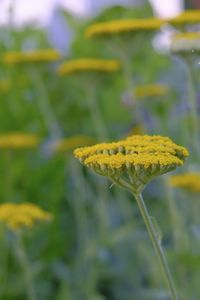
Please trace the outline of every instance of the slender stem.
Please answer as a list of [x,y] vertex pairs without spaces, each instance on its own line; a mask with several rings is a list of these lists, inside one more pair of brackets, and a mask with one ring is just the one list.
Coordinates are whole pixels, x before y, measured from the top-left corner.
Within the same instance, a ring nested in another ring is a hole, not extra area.
[[141,193],[137,194],[138,193],[133,193],[139,207],[142,216],[144,221],[150,237],[156,252],[158,258],[160,262],[167,284],[171,294],[171,299],[174,300],[178,300],[178,296],[177,293],[168,264],[164,253],[161,245],[157,237],[157,235],[154,226],[152,222]]
[[107,135],[107,130],[105,126],[105,123],[103,119],[102,114],[99,107],[98,102],[96,98],[96,93],[94,85],[92,88],[91,85],[88,89],[87,100],[88,110],[89,108],[90,113],[94,128],[96,132],[97,137],[100,141],[103,140],[107,139],[108,133]]
[[197,101],[196,97],[195,86],[192,69],[190,62],[187,62],[186,67],[187,72],[188,92],[188,98],[190,106],[190,113],[192,125],[192,131],[191,133],[193,149],[195,154],[198,159],[199,157],[199,122],[198,118]]
[[61,129],[56,118],[54,111],[51,106],[49,100],[46,88],[42,81],[42,79],[40,76],[39,72],[33,68],[32,67],[29,71],[30,77],[37,94],[37,99],[39,108],[44,119],[45,123],[50,135],[55,138],[61,137],[62,135]]
[[24,277],[25,284],[27,295],[27,299],[30,300],[37,300],[37,298],[35,289],[33,281],[33,275],[31,268],[29,264],[28,257],[27,257],[25,249],[24,249],[20,234],[18,234],[17,232],[16,237],[15,249],[17,257],[22,269]]

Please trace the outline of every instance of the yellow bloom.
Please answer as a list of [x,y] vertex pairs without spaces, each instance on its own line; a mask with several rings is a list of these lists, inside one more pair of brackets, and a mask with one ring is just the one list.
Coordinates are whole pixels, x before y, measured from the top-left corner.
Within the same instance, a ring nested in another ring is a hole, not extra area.
[[200,23],[200,10],[188,10],[183,12],[177,16],[168,20],[168,24],[169,23],[175,26],[181,26],[193,24],[197,24]]
[[136,97],[137,98],[141,98],[156,97],[160,97],[165,96],[169,94],[169,87],[167,85],[161,84],[148,84],[144,85],[136,86],[135,91],[134,89],[134,94]]
[[48,213],[43,210],[38,206],[34,204],[28,203],[18,204],[10,203],[0,204],[0,222],[4,223],[7,227],[13,230],[17,230],[18,229],[27,227],[31,227],[37,223],[35,222],[42,221],[48,221],[52,219],[52,214]]
[[11,84],[9,80],[7,79],[3,79],[5,80],[0,80],[0,93],[5,93],[11,88]]
[[52,146],[53,150],[56,152],[62,152],[69,151],[73,150],[78,147],[92,145],[90,144],[94,143],[94,138],[88,136],[80,135],[76,135],[78,136],[74,136],[60,140],[56,141]]
[[109,177],[116,180],[123,176],[124,174],[128,173],[136,190],[148,182],[154,177],[168,172],[183,164],[185,158],[189,155],[187,150],[185,148],[175,144],[169,137],[141,135],[136,135],[117,142],[97,144],[90,147],[84,147],[76,149],[74,152],[75,157],[79,159],[83,164],[92,169],[98,174]]
[[37,147],[40,141],[39,137],[35,135],[19,133],[15,132],[17,133],[12,133],[1,135],[0,136],[0,149],[29,149]]
[[112,60],[89,58],[80,58],[82,59],[78,59],[70,60],[60,65],[58,69],[58,73],[60,76],[67,75],[72,73],[81,72],[93,71],[98,72],[114,72],[119,70],[120,68],[120,64],[118,60]]
[[49,62],[56,61],[60,59],[61,57],[61,55],[57,50],[53,49],[46,49],[44,50],[36,50],[20,52],[21,51],[12,51],[8,52],[3,55],[3,61],[4,63],[9,65],[16,64],[30,63]]
[[109,35],[124,33],[129,32],[148,32],[153,31],[161,29],[159,28],[164,24],[163,20],[155,18],[151,18],[147,19],[124,19],[105,22],[94,24],[88,27],[85,32],[85,37],[90,38],[94,36]]
[[180,188],[193,192],[200,192],[200,173],[194,172],[187,172],[177,175],[171,176],[169,179],[169,184],[171,187],[175,187]]
[[200,32],[188,32],[186,33],[181,33],[173,35],[172,38],[170,48],[171,52],[177,54],[187,54],[192,55],[200,52]]

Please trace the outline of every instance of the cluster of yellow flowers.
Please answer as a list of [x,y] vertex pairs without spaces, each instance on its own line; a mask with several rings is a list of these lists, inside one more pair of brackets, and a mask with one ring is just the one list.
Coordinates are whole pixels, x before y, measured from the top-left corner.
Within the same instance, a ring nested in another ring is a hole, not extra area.
[[145,98],[154,97],[160,97],[168,95],[170,90],[168,86],[163,84],[148,84],[144,85],[136,86],[134,90],[134,94],[136,97],[137,98],[141,99]]
[[10,65],[13,64],[31,63],[46,62],[50,62],[59,60],[61,57],[61,53],[54,49],[44,49],[46,50],[42,50],[22,51],[12,51],[8,52],[3,55],[3,62]]
[[34,204],[28,203],[18,204],[10,203],[0,204],[0,221],[4,224],[9,228],[13,230],[16,230],[22,228],[28,227],[32,227],[36,222],[41,221],[50,221],[52,218],[52,214],[48,213],[43,210],[38,206]]
[[200,192],[200,173],[194,172],[188,172],[177,175],[171,176],[169,179],[169,185],[173,187],[181,188],[192,192]]
[[60,140],[56,141],[52,146],[53,151],[58,152],[63,152],[73,150],[78,147],[84,146],[88,146],[94,143],[94,138],[90,137],[91,136],[78,135],[76,136],[74,136]]
[[166,137],[158,136],[136,135],[117,142],[97,144],[93,146],[79,148],[74,151],[74,155],[85,165],[93,170],[98,174],[112,178],[118,178],[127,172],[132,177],[136,188],[148,182],[154,177],[170,171],[183,164],[184,160],[188,156],[188,152],[185,148],[175,144],[172,140]]
[[37,147],[40,141],[39,137],[35,135],[18,133],[16,132],[17,133],[13,133],[2,135],[0,135],[0,149],[29,149]]
[[177,16],[168,20],[168,24],[169,23],[175,26],[184,26],[184,25],[200,23],[200,10],[186,10]]
[[164,21],[160,19],[154,18],[151,18],[147,19],[124,19],[105,22],[94,24],[88,27],[85,32],[85,37],[90,38],[94,36],[107,35],[118,34],[126,32],[147,32],[159,30],[162,25],[163,25]]
[[81,59],[76,59],[68,61],[60,65],[58,69],[58,73],[61,77],[62,76],[77,72],[89,71],[108,72],[114,72],[119,70],[120,68],[120,64],[118,60],[112,60],[89,58],[83,58]]
[[179,54],[187,54],[194,55],[200,52],[200,32],[187,32],[185,33],[181,33],[173,35],[172,37],[170,49],[172,53]]

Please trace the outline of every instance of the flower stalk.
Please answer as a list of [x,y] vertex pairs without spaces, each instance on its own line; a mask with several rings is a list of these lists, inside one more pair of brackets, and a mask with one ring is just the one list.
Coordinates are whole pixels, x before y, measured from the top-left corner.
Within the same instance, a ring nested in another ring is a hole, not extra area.
[[26,289],[27,297],[28,300],[37,300],[37,298],[33,280],[33,273],[30,266],[27,255],[22,242],[20,234],[17,231],[15,237],[16,235],[15,246],[16,254],[19,263],[23,272],[24,280]]

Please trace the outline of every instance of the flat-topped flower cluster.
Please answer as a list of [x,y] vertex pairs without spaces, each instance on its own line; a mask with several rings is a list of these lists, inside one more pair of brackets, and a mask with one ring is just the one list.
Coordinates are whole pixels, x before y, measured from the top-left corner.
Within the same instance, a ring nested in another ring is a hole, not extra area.
[[131,178],[132,183],[142,185],[146,184],[154,177],[168,172],[183,164],[184,160],[188,155],[187,149],[174,143],[170,138],[161,136],[135,135],[117,142],[97,144],[90,147],[84,147],[76,149],[74,152],[75,157],[79,159],[82,163],[96,172],[101,175],[109,177],[116,180],[126,174],[128,174]]

